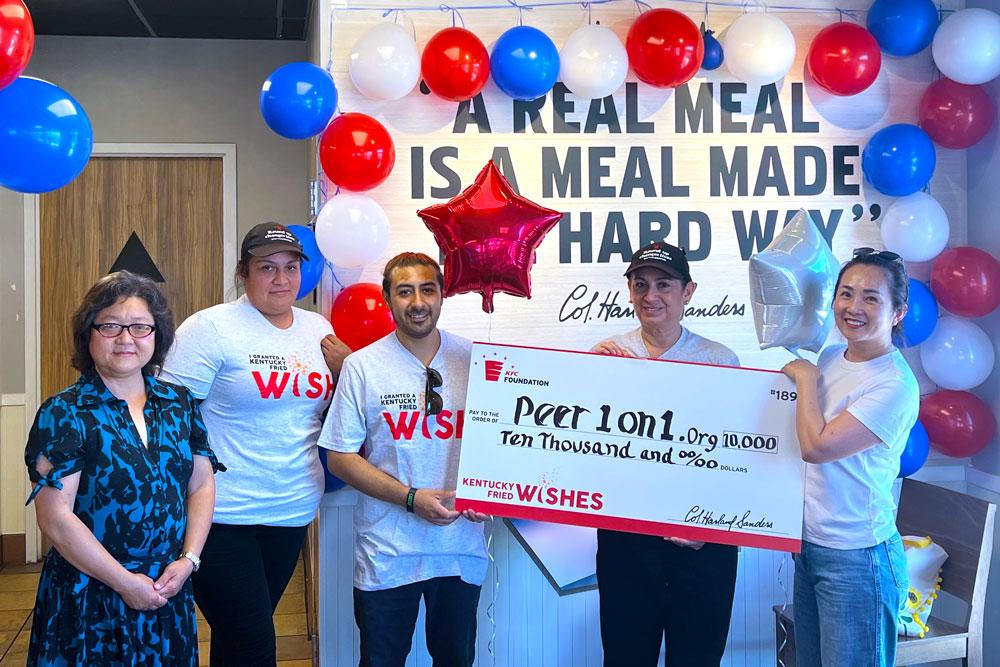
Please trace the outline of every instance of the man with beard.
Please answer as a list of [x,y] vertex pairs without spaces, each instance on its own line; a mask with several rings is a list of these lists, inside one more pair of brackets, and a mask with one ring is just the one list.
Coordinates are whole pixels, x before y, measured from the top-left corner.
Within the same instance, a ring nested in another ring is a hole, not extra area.
[[481,522],[488,517],[470,510],[458,513],[453,507],[471,350],[470,342],[436,328],[442,305],[443,278],[439,264],[425,254],[407,252],[390,259],[383,272],[383,293],[396,321],[396,331],[349,356],[344,363],[334,400],[318,443],[328,451],[329,470],[363,494],[355,510],[356,542],[354,584],[355,619],[361,633],[361,667],[402,667],[409,652],[421,598],[425,603],[427,648],[436,666],[468,667],[475,657],[476,611],[488,561]]

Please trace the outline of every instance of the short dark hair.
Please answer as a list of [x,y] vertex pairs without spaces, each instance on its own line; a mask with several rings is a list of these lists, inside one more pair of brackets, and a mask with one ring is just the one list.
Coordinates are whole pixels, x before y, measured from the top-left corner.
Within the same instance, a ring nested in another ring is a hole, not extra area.
[[443,292],[443,274],[440,266],[438,262],[429,256],[423,253],[411,252],[403,252],[390,259],[385,266],[383,274],[382,289],[383,293],[387,298],[390,294],[391,280],[391,275],[394,270],[398,268],[406,268],[418,266],[427,266],[434,270],[436,281]]
[[71,322],[73,345],[72,365],[78,370],[84,372],[94,369],[95,365],[89,349],[93,325],[99,312],[125,299],[135,296],[145,301],[154,321],[155,348],[151,359],[143,368],[144,373],[151,374],[158,370],[174,340],[175,330],[174,319],[167,300],[154,281],[147,277],[123,270],[108,275],[101,279],[90,288],[72,317]]
[[[883,255],[875,252],[867,254],[856,255],[843,266],[837,278],[834,294],[835,300],[843,277],[848,269],[858,265],[876,266],[884,272],[889,289],[891,305],[896,312],[908,304],[909,278],[902,259],[888,259]],[[893,338],[902,341],[903,331],[903,323],[901,319],[892,329]]]

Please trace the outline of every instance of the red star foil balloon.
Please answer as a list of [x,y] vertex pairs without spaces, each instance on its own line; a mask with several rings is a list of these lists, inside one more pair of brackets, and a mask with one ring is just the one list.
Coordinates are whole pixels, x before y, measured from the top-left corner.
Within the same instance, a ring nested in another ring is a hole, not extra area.
[[475,291],[482,295],[484,312],[490,313],[494,310],[493,297],[496,292],[504,292],[515,296],[531,298],[530,271],[535,261],[536,250],[546,235],[562,217],[562,213],[540,206],[517,194],[493,163],[489,162],[478,174],[474,183],[448,202],[431,206],[418,211],[444,255],[444,297]]

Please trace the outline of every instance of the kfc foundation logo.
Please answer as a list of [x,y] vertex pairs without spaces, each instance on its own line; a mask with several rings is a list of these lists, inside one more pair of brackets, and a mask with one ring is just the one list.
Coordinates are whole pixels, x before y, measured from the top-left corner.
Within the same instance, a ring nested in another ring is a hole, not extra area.
[[478,359],[473,360],[473,366],[478,366],[482,364],[485,381],[490,382],[499,382],[505,374],[505,369],[508,373],[512,368],[509,364],[506,356],[496,352],[491,352],[488,354],[484,354]]
[[549,386],[549,381],[538,378],[524,377],[516,364],[512,364],[506,356],[500,356],[501,353],[492,352],[488,355],[484,354],[478,359],[472,361],[473,366],[483,365],[483,376],[487,382],[502,382],[508,384],[529,384],[544,387]]
[[550,381],[543,379],[523,376],[521,370],[514,364],[510,363],[507,357],[494,352],[488,356],[484,353],[479,360],[473,361],[473,366],[482,365],[485,382],[496,382],[512,384],[522,384],[542,386],[550,386]]
[[486,360],[484,366],[485,380],[491,382],[496,382],[500,379],[504,364],[504,361],[492,360]]

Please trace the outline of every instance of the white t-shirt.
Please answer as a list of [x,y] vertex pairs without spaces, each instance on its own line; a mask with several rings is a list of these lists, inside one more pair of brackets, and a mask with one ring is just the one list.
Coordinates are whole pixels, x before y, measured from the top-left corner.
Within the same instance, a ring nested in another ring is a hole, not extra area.
[[[338,452],[359,452],[371,464],[411,488],[456,489],[471,349],[470,342],[441,330],[441,345],[430,365],[442,375],[443,410],[430,418],[424,415],[424,393],[427,377],[426,367],[400,344],[395,332],[348,356],[342,369],[337,390],[319,440],[319,446]],[[485,577],[488,561],[482,525],[461,517],[448,526],[437,526],[396,505],[362,494],[355,510],[356,547],[354,584],[359,590],[383,590],[437,577],[458,576],[467,583],[480,585]]]
[[843,459],[821,464],[806,464],[803,538],[810,542],[833,549],[854,549],[870,547],[885,541],[895,533],[895,504],[891,487],[898,474],[900,458],[919,411],[919,389],[914,375],[898,350],[865,362],[850,362],[844,357],[845,345],[825,348],[818,361],[820,375],[818,396],[820,408],[827,423],[846,410],[882,440],[875,446]]
[[[677,342],[657,358],[665,360],[694,362],[718,365],[739,366],[738,356],[730,349],[722,344],[703,337],[682,327],[681,334]],[[652,358],[642,338],[640,328],[609,338],[602,342],[612,342],[624,348],[638,358]]]
[[162,377],[188,388],[199,400],[213,450],[229,470],[217,478],[214,523],[242,525],[303,526],[313,519],[324,489],[324,473],[315,444],[335,386],[319,345],[323,337],[332,332],[331,324],[318,314],[293,307],[293,325],[285,330],[273,326],[244,296],[235,301],[205,309],[190,316],[178,329],[176,339],[165,361]]

